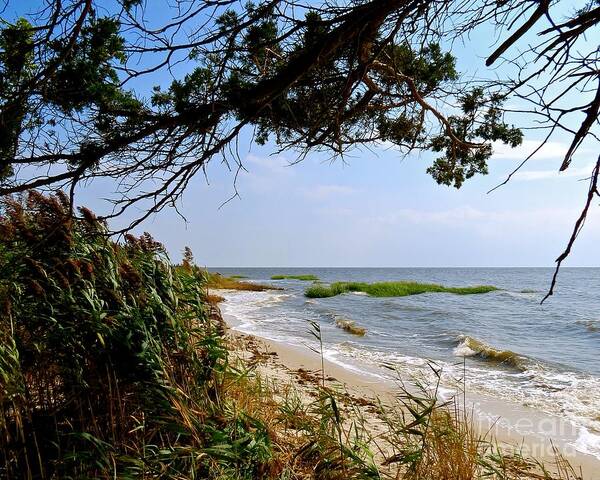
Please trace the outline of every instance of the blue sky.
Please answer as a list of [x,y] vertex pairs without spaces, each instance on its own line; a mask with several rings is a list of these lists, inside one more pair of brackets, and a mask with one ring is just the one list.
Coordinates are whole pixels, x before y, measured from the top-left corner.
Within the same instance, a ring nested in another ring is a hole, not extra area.
[[[200,265],[215,266],[549,266],[564,247],[584,200],[592,155],[591,150],[582,151],[568,172],[556,173],[567,144],[558,141],[547,145],[511,182],[490,194],[488,190],[498,184],[539,143],[531,138],[525,140],[523,147],[514,150],[498,147],[490,163],[490,174],[471,179],[459,190],[437,185],[425,172],[433,157],[429,154],[403,156],[394,149],[381,147],[357,152],[341,161],[330,162],[326,156],[311,155],[301,164],[290,166],[294,154],[273,155],[273,147],[247,146],[239,151],[246,171],[241,172],[237,180],[238,197],[224,204],[234,193],[234,174],[217,160],[208,165],[207,178],[197,177],[185,194],[180,210],[187,222],[172,210],[165,210],[141,226],[138,233],[148,231],[165,244],[174,260],[178,260],[185,245],[191,246]],[[596,211],[593,211],[567,265],[583,266],[599,265],[597,247],[600,230]],[[102,210],[102,188],[94,186],[81,191],[79,202]]]
[[[491,194],[485,193],[500,181],[527,150],[498,155],[491,162],[490,175],[472,180],[460,190],[439,186],[424,172],[430,160],[427,155],[403,157],[392,150],[356,153],[355,157],[331,164],[313,155],[300,165],[287,166],[293,156],[271,156],[268,148],[254,148],[242,157],[248,171],[240,174],[237,184],[240,197],[220,206],[233,192],[233,175],[216,162],[208,167],[209,186],[199,177],[186,194],[181,211],[187,217],[187,224],[172,211],[164,211],[142,227],[165,243],[175,260],[185,245],[192,247],[199,263],[217,266],[549,266],[563,248],[584,199],[587,184],[584,171],[558,175],[556,171],[564,145],[558,143],[551,146],[544,157],[532,162],[507,185]],[[598,265],[597,242],[600,229],[592,214],[569,261],[570,265]],[[92,191],[84,195],[94,204]],[[584,166],[584,158],[573,167]]]
[[[216,157],[207,167],[208,179],[198,177],[189,187],[180,210],[186,218],[186,223],[174,210],[164,210],[136,230],[148,231],[165,244],[173,260],[179,260],[184,246],[191,246],[200,265],[216,266],[551,266],[564,247],[583,204],[588,184],[585,180],[598,153],[597,145],[585,145],[567,172],[558,175],[558,168],[568,144],[568,137],[556,137],[508,184],[490,194],[485,193],[504,179],[509,172],[539,144],[540,137],[526,132],[524,146],[514,150],[499,147],[490,162],[490,174],[472,179],[459,190],[438,185],[424,172],[434,158],[428,153],[404,156],[394,149],[380,147],[354,152],[343,161],[329,162],[327,157],[315,153],[296,166],[287,165],[295,159],[293,152],[273,156],[273,145],[262,147],[249,144],[247,131],[241,141],[240,155],[246,170],[238,176],[237,187],[240,197],[222,205],[234,192],[233,175]],[[452,50],[465,77],[483,77],[493,74],[485,68],[484,57],[490,51],[494,36],[483,30],[472,37],[467,45],[455,45]],[[598,210],[594,208],[567,264],[575,266],[600,266]],[[80,191],[79,202],[103,212],[106,206],[101,199],[111,185],[95,184]]]
[[[568,145],[569,138],[557,137],[533,158],[510,183],[490,194],[485,193],[497,184],[537,146],[541,138],[527,131],[523,146],[514,150],[498,147],[490,163],[490,175],[470,179],[460,190],[438,185],[424,172],[434,157],[429,153],[405,156],[393,149],[380,147],[354,152],[343,161],[330,162],[327,156],[312,154],[301,164],[289,166],[295,154],[273,155],[274,146],[260,147],[243,142],[239,152],[247,171],[238,176],[237,187],[240,197],[221,206],[233,193],[233,174],[217,161],[208,166],[208,181],[199,177],[186,194],[181,211],[187,219],[187,224],[172,211],[162,213],[142,226],[163,241],[174,259],[178,259],[185,244],[192,248],[199,263],[214,266],[551,266],[566,244],[584,201],[588,183],[584,179],[589,176],[598,148],[586,145],[567,172],[559,174],[558,169]],[[455,44],[452,50],[465,77],[481,78],[495,74],[484,66],[495,37],[492,31],[479,31],[465,44]],[[587,224],[566,264],[581,266],[600,265],[598,247],[600,224],[596,209],[590,215]]]

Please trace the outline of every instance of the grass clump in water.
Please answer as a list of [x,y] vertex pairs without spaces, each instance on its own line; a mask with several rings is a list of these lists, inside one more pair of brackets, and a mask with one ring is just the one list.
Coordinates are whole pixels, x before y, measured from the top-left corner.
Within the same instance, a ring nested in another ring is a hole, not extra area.
[[329,285],[313,285],[306,290],[305,296],[311,298],[326,298],[349,292],[362,292],[375,297],[399,297],[425,293],[451,293],[461,295],[477,294],[488,293],[492,291],[498,290],[497,287],[484,285],[480,286],[464,287],[447,287],[442,285],[403,281],[396,282],[379,282],[375,283],[355,282],[336,282]]
[[319,279],[317,276],[309,274],[297,275],[289,275],[285,274],[287,275],[272,275],[271,278],[273,280],[282,280],[287,279],[303,281],[318,281]]
[[239,281],[239,277],[230,276],[232,277],[224,276],[217,272],[208,272],[208,276],[207,287],[210,289],[218,289],[233,290],[254,291],[279,290],[279,288],[255,283]]
[[357,325],[354,321],[341,318],[337,318],[335,322],[337,327],[338,327],[351,334],[359,336],[364,336],[367,332],[366,328]]

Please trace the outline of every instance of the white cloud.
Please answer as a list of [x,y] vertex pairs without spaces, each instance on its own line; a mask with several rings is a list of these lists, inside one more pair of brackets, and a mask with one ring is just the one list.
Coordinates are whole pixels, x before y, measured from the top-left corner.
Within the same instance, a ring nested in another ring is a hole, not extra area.
[[338,184],[327,184],[299,187],[295,185],[299,179],[294,165],[284,156],[257,156],[250,153],[243,162],[246,169],[240,177],[240,188],[247,186],[254,191],[263,193],[264,192],[284,189],[290,194],[299,195],[308,199],[318,201],[350,195],[359,191],[352,187]]
[[[373,222],[382,226],[387,226],[412,224],[421,227],[469,229],[482,235],[497,238],[500,232],[539,231],[560,230],[569,231],[580,214],[580,209],[574,208],[546,208],[486,211],[470,206],[465,206],[446,210],[433,210],[403,209],[381,216],[374,217]],[[599,225],[594,225],[594,229]]]
[[278,172],[289,172],[293,171],[290,161],[285,157],[280,155],[266,156],[257,156],[249,153],[246,157],[243,163],[246,168],[251,171],[257,169]]
[[471,207],[467,206],[454,209],[434,211],[429,211],[414,209],[401,209],[388,214],[375,217],[376,222],[382,224],[391,225],[405,223],[436,225],[443,225],[448,226],[457,225],[472,221],[477,221],[485,217],[486,213]]
[[240,176],[239,181],[239,186],[242,190],[246,185],[255,192],[263,192],[272,191],[288,185],[290,179],[294,177],[295,172],[289,161],[284,156],[273,156],[261,157],[250,154],[245,158],[243,164],[246,169]]
[[[494,142],[493,147],[493,159],[523,160],[540,146],[542,142],[537,140],[524,140],[520,146],[513,148],[501,142]],[[548,141],[535,154],[531,160],[562,160],[567,152],[569,145],[566,143],[555,141]]]
[[319,208],[314,211],[321,216],[327,218],[329,221],[333,219],[338,219],[342,218],[342,221],[347,223],[349,218],[355,217],[356,213],[355,209],[343,207],[333,206],[327,206]]
[[556,169],[542,170],[526,170],[517,172],[514,177],[516,180],[531,181],[550,179],[559,179],[576,177],[582,179],[590,177],[594,167],[594,164],[590,164],[582,167],[569,167],[566,171],[560,172]]
[[327,198],[343,196],[353,194],[357,192],[357,190],[351,187],[343,185],[316,185],[316,186],[308,188],[302,190],[303,195],[308,198],[314,200],[323,200]]

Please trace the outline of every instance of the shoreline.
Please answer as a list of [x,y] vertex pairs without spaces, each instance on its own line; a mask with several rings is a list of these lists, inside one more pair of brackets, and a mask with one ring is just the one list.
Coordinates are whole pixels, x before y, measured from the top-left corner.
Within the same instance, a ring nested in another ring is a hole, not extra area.
[[[517,449],[524,455],[544,462],[550,471],[556,468],[556,450],[572,464],[584,480],[600,480],[600,458],[575,450],[575,444],[580,434],[579,428],[561,418],[519,405],[509,405],[505,401],[481,395],[467,393],[465,404],[478,432],[502,448]],[[323,376],[328,386],[339,385],[354,398],[367,404],[374,400],[393,401],[398,391],[398,383],[409,379],[394,380],[366,372],[323,358],[306,346],[302,346],[269,339],[253,333],[247,333],[236,328],[245,320],[228,314],[223,316],[228,332],[235,338],[251,340],[254,349],[262,350],[262,355],[271,361],[260,363],[260,371],[266,378],[286,383],[305,389],[307,383],[320,381],[321,365],[324,369]]]

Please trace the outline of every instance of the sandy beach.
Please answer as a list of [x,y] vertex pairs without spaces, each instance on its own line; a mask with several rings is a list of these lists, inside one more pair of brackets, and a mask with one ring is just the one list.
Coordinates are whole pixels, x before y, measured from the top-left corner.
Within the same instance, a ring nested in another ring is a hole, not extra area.
[[[549,471],[557,470],[554,449],[573,465],[585,480],[600,480],[600,461],[596,457],[579,452],[575,448],[579,432],[574,426],[564,420],[525,407],[484,396],[467,394],[465,399],[461,399],[481,434],[504,449],[518,449],[523,455],[543,461]],[[399,391],[399,381],[406,386],[410,379],[402,379],[395,382],[377,375],[366,373],[349,365],[341,365],[325,359],[307,347],[292,345],[237,331],[236,327],[241,319],[225,315],[224,319],[229,327],[227,335],[239,344],[241,350],[250,351],[258,372],[268,380],[285,384],[291,384],[308,398],[315,384],[324,378],[327,386],[342,388],[354,399],[367,405],[378,399],[383,403],[392,402]],[[372,411],[366,414],[371,415],[375,429],[377,421]],[[321,376],[321,367],[325,370]]]

